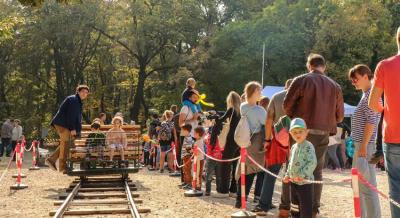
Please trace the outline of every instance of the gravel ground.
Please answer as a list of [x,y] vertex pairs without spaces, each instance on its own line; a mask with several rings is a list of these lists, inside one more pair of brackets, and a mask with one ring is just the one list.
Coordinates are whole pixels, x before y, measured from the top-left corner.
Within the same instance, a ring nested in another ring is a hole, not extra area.
[[[140,198],[145,202],[137,207],[150,208],[152,211],[148,214],[143,214],[143,217],[177,217],[187,218],[194,217],[229,217],[229,215],[237,211],[234,207],[234,199],[230,198],[226,199],[213,198],[213,191],[210,197],[187,198],[183,196],[184,192],[177,187],[179,183],[179,178],[173,177],[169,177],[167,173],[150,172],[144,169],[137,173],[129,176],[138,187],[138,193],[141,194]],[[38,171],[29,171],[23,168],[23,171],[28,177],[22,181],[30,187],[19,191],[10,191],[9,187],[15,183],[15,179],[10,178],[12,174],[16,173],[15,164],[12,164],[11,168],[0,183],[0,217],[27,218],[48,217],[49,212],[57,208],[52,203],[64,190],[74,178],[54,172],[47,168],[43,168]],[[336,217],[340,218],[349,217],[353,217],[352,192],[349,183],[345,184],[325,185],[323,191],[322,199],[321,218]],[[325,180],[329,181],[345,179],[350,177],[350,172],[346,171],[339,174],[333,171],[327,170],[324,173]],[[386,194],[388,191],[387,177],[384,172],[378,171],[378,188]],[[389,204],[381,198],[382,218],[390,218]],[[274,204],[278,204],[281,187],[278,182],[274,196]],[[8,161],[3,157],[0,163],[0,173],[3,173]],[[24,167],[28,168],[30,164],[30,158],[28,152],[24,161]],[[273,217],[277,215],[277,210],[272,210],[267,217]],[[92,216],[95,217],[106,217],[104,216]],[[251,193],[250,198],[254,196]]]

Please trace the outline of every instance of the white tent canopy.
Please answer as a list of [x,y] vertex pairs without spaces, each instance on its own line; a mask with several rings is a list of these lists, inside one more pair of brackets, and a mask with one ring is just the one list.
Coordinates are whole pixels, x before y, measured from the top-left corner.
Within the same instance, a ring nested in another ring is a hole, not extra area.
[[[267,97],[270,99],[271,99],[273,95],[284,90],[284,87],[282,86],[265,86],[263,90],[262,91],[262,95]],[[352,106],[346,103],[344,103],[345,112],[345,116],[348,117],[350,117],[354,112],[356,107],[354,106]]]

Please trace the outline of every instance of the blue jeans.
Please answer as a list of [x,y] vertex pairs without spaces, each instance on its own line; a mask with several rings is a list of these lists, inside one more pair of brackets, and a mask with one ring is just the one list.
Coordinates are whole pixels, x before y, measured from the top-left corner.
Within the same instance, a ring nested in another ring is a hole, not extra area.
[[[368,160],[372,157],[376,150],[375,144],[367,144],[367,154],[366,158],[364,157],[358,157],[357,154],[361,146],[361,143],[354,142],[355,150],[353,160],[352,167],[356,167],[361,175],[371,184],[376,187],[377,186],[376,175],[375,164],[369,164]],[[359,183],[360,200],[361,212],[362,212],[361,217],[364,218],[380,218],[381,214],[379,198],[378,194],[362,183]]]
[[[385,162],[385,165],[388,176],[389,182],[389,197],[398,202],[400,202],[400,144],[383,143],[383,150]],[[392,218],[399,218],[400,216],[400,208],[399,208],[392,204],[390,204],[391,214]]]
[[188,100],[184,100],[186,101],[183,101],[183,105],[186,106],[188,106],[191,110],[194,113],[201,112],[201,109],[200,104],[196,104]]
[[[270,210],[272,202],[272,200],[276,178],[267,173],[264,175],[264,179],[261,194],[259,203],[259,207],[263,210],[266,211]],[[278,164],[268,167],[268,170],[275,174],[278,174],[280,170],[282,165],[281,164]]]
[[262,172],[257,173],[256,183],[255,186],[254,197],[256,198],[260,198],[263,185],[265,174],[266,173],[262,171]]

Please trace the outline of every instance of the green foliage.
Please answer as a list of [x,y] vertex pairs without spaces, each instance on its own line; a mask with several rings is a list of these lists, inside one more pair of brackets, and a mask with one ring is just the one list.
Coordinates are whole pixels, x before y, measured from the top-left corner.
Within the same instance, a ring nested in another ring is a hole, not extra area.
[[395,53],[396,47],[393,36],[400,21],[400,7],[397,1],[361,0],[348,1],[336,0],[319,1],[313,0],[152,0],[87,1],[70,0],[13,0],[0,2],[0,119],[8,117],[21,119],[28,135],[39,136],[41,129],[46,128],[61,101],[68,95],[73,94],[77,84],[89,84],[91,91],[90,98],[84,103],[84,121],[89,122],[101,112],[106,112],[109,118],[118,111],[123,112],[126,121],[135,120],[143,124],[151,111],[161,112],[173,104],[179,105],[186,78],[194,76],[198,81],[198,89],[207,95],[207,101],[215,103],[217,111],[225,109],[225,97],[232,89],[241,95],[244,85],[251,80],[261,81],[262,57],[262,45],[266,47],[266,59],[264,85],[283,85],[286,80],[306,72],[305,63],[307,55],[311,52],[321,53],[328,60],[328,75],[337,81],[343,87],[346,103],[356,104],[359,95],[347,80],[347,70],[356,64],[364,63],[374,69],[378,61]]

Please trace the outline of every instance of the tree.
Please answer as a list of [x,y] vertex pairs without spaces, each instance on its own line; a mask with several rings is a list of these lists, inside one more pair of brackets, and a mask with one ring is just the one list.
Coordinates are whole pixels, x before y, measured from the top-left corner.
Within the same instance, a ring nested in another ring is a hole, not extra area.
[[[130,116],[132,120],[138,121],[139,113],[142,107],[146,112],[148,109],[144,94],[145,82],[148,77],[156,73],[164,73],[169,70],[176,69],[185,63],[185,54],[189,54],[192,48],[196,43],[196,39],[200,31],[197,21],[199,17],[194,1],[171,1],[167,2],[161,1],[132,1],[122,2],[115,6],[123,13],[118,18],[118,22],[111,20],[112,24],[109,29],[103,29],[96,26],[92,27],[124,48],[130,59],[128,64],[138,69],[137,76],[137,82]],[[128,8],[124,7],[127,2]],[[112,35],[110,32],[117,33]]]

